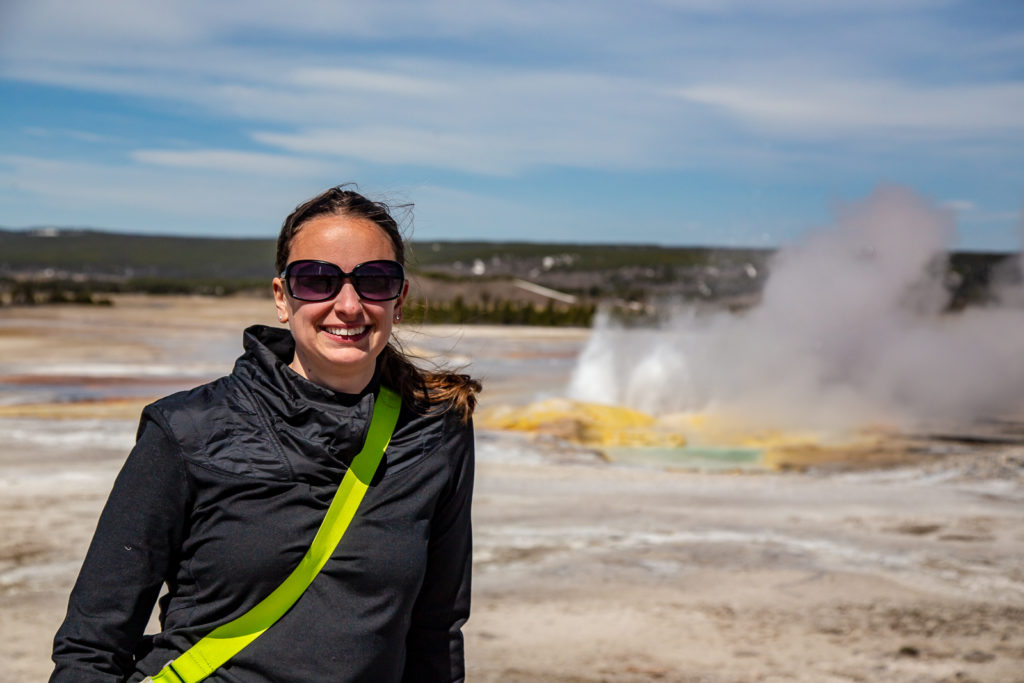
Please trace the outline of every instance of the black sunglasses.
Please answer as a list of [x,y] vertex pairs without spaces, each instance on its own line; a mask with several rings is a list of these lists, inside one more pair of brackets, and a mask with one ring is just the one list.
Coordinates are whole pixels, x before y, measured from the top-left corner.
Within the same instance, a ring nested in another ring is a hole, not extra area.
[[398,262],[390,260],[375,260],[356,265],[350,273],[344,271],[338,266],[332,263],[318,260],[298,260],[288,264],[280,276],[285,282],[288,292],[294,298],[301,301],[316,302],[332,299],[341,291],[345,280],[349,278],[360,298],[371,301],[387,301],[400,297],[405,279],[403,266]]

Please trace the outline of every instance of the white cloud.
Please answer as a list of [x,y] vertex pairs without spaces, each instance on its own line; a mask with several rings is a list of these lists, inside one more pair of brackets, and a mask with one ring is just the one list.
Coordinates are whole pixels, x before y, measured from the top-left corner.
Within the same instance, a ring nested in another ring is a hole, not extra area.
[[[276,233],[276,227],[301,198],[313,195],[322,188],[323,181],[233,173],[198,173],[192,168],[152,167],[61,160],[8,155],[0,157],[0,186],[5,194],[18,200],[12,203],[4,221],[10,225],[48,223],[126,229],[141,232],[167,232],[201,234],[205,231],[251,235]],[[23,209],[27,218],[18,217]],[[115,215],[129,218],[110,219]]]
[[652,4],[663,6],[671,9],[695,13],[724,14],[755,11],[763,14],[782,15],[809,15],[859,13],[869,12],[890,14],[929,8],[933,9],[949,5],[953,0],[772,0],[768,3],[764,0],[647,0]]
[[583,113],[575,119],[561,111],[551,111],[547,126],[542,126],[516,119],[516,111],[502,112],[483,126],[456,120],[445,125],[436,123],[438,110],[422,112],[426,123],[411,122],[392,125],[356,125],[346,128],[305,128],[286,133],[256,131],[252,137],[260,143],[293,152],[357,159],[376,164],[414,165],[499,176],[511,176],[537,166],[561,166],[606,169],[646,169],[684,164],[686,160],[670,157],[678,145],[671,140],[654,136],[646,125],[654,123],[641,117],[629,122],[602,118],[600,108]]
[[[863,22],[835,34],[838,46],[829,45],[829,32],[793,38],[786,29],[760,33],[738,19],[744,11],[757,9],[760,16],[779,19],[798,13],[819,17],[841,12],[856,14],[863,3],[792,0],[768,4],[744,0],[710,4],[704,0],[652,1],[626,17],[613,3],[483,2],[469,10],[459,1],[387,3],[387,8],[321,0],[286,6],[274,2],[207,3],[190,0],[164,5],[111,0],[87,7],[55,0],[19,3],[12,17],[23,30],[11,33],[0,74],[12,79],[137,98],[173,101],[256,130],[240,132],[286,150],[499,175],[519,173],[534,166],[551,165],[608,170],[684,168],[716,163],[716,156],[736,142],[735,122],[792,141],[842,140],[848,134],[906,144],[910,138],[985,135],[1024,131],[1024,82],[944,86],[856,73],[849,65],[874,59]],[[407,36],[459,36],[446,60],[412,49],[397,58],[395,50],[356,50],[348,41],[320,39],[356,37],[374,47]],[[862,6],[862,13],[904,12],[944,3],[922,0],[878,1]],[[518,48],[527,62],[503,54],[474,63],[467,57],[495,37],[506,52]],[[729,22],[706,27],[685,20],[705,12],[726,14]],[[928,44],[924,30],[906,35],[916,52]],[[249,33],[268,36],[269,51],[244,37]],[[571,57],[564,41],[582,41],[586,49]],[[152,30],[159,49],[139,49]],[[719,52],[724,40],[735,48],[726,59]],[[197,147],[219,146],[196,138]],[[803,152],[775,149],[773,155]],[[880,51],[896,49],[890,39]]]
[[973,211],[976,207],[974,202],[970,200],[958,199],[952,199],[941,202],[940,207],[957,212]]
[[187,81],[181,73],[173,76],[142,70],[124,70],[118,71],[89,67],[85,65],[67,65],[44,63],[21,63],[0,66],[0,76],[6,79],[93,92],[127,95],[138,98],[179,98],[185,94],[186,88],[182,87]]
[[441,61],[390,61],[374,69],[301,67],[269,63],[264,71],[224,72],[216,78],[188,71],[164,71],[162,66],[133,71],[91,67],[29,64],[7,67],[7,76],[38,83],[176,102],[223,117],[271,125],[251,133],[252,139],[288,150],[363,159],[376,163],[410,164],[502,175],[545,164],[597,168],[663,168],[679,163],[686,148],[678,141],[693,136],[681,101],[663,96],[664,87],[641,79],[559,70],[492,68]]
[[29,126],[22,129],[23,134],[30,136],[49,139],[69,139],[92,144],[108,144],[122,142],[114,136],[98,134],[94,132],[62,128],[48,128],[36,126]]
[[12,48],[21,49],[25,44],[38,39],[47,41],[40,48],[49,48],[58,52],[85,43],[110,44],[114,47],[129,44],[154,46],[190,42],[201,35],[200,24],[193,21],[173,3],[149,2],[134,2],[130,0],[91,0],[85,3],[72,0],[6,0],[0,17],[8,28],[4,36],[7,47],[3,52],[10,52]]
[[292,73],[289,81],[297,86],[319,89],[349,92],[355,91],[374,92],[413,97],[427,95],[434,96],[450,93],[453,89],[450,84],[438,79],[425,79],[405,74],[365,69],[341,68],[299,68]]
[[330,166],[325,163],[308,159],[269,154],[222,149],[176,150],[143,149],[131,152],[131,157],[139,162],[161,166],[202,169],[244,174],[304,176],[324,173]]
[[[134,0],[0,0],[0,88],[17,80],[73,102],[78,93],[96,94],[88,117],[48,118],[63,139],[16,140],[19,153],[60,143],[114,141],[104,158],[119,154],[129,164],[122,175],[114,161],[91,170],[114,183],[142,174],[202,198],[205,188],[190,189],[188,177],[234,174],[264,188],[277,176],[311,194],[305,180],[328,175],[416,182],[458,172],[467,186],[533,182],[542,175],[583,185],[609,173],[700,171],[656,183],[720,184],[700,202],[722,201],[744,181],[781,188],[788,197],[808,193],[866,187],[884,173],[913,185],[947,165],[950,185],[933,188],[941,196],[977,198],[971,217],[1013,203],[978,186],[1019,186],[1024,84],[1019,77],[1021,33],[993,22],[957,22],[961,14],[975,20],[980,10],[942,0],[639,0],[629,5],[607,0],[496,0],[468,5],[464,0],[402,0],[358,5],[350,0],[138,2]],[[60,172],[105,197],[84,168],[69,162]],[[802,222],[790,203],[785,216],[750,215],[749,225]],[[45,176],[24,164],[18,182],[45,184]],[[96,146],[63,144],[66,154],[97,154]],[[138,186],[148,208],[162,201]]]
[[485,152],[488,142],[472,135],[447,132],[432,133],[428,131],[390,127],[367,127],[348,130],[333,130],[321,129],[305,131],[295,134],[256,133],[254,137],[258,142],[297,152],[307,152],[351,158],[383,164],[406,164],[430,166],[478,173],[499,174],[509,169],[510,159],[490,159]]
[[940,132],[969,135],[1010,130],[1024,132],[1024,81],[983,85],[927,86],[880,81],[782,81],[756,84],[715,84],[690,86],[678,89],[677,94],[686,100],[716,107],[753,125],[783,130],[795,136],[831,135],[845,131],[867,131],[898,128],[902,134],[915,130],[927,133]]
[[[0,53],[24,52],[31,44],[59,53],[77,52],[91,45],[106,45],[112,60],[126,56],[124,50],[146,45],[167,48],[227,43],[253,35],[266,36],[274,43],[309,40],[344,39],[402,41],[411,40],[476,39],[482,34],[547,36],[569,41],[577,34],[564,29],[570,25],[582,32],[601,26],[609,30],[623,20],[618,4],[576,0],[551,3],[534,0],[493,0],[469,5],[463,0],[389,0],[385,3],[358,3],[351,0],[298,0],[287,3],[270,0],[177,0],[173,2],[140,2],[133,0],[94,0],[86,3],[73,0],[6,0],[0,8],[0,17],[8,28]],[[318,46],[308,48],[314,54]]]

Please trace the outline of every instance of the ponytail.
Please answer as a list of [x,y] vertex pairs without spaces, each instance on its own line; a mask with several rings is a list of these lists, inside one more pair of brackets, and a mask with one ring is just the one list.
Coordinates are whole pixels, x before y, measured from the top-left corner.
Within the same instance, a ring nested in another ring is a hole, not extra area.
[[426,412],[436,405],[445,404],[448,410],[454,410],[464,422],[469,422],[476,405],[476,395],[482,388],[480,382],[465,374],[442,370],[429,371],[418,368],[407,356],[395,340],[391,340],[380,355],[381,382],[400,394],[403,401],[419,412]]

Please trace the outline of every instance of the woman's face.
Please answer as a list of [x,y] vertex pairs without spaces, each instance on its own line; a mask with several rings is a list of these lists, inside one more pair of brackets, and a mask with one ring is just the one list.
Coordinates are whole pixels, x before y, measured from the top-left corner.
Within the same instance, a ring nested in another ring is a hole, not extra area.
[[[317,384],[345,393],[357,393],[363,390],[373,377],[377,357],[387,344],[395,315],[399,314],[409,287],[407,281],[398,300],[376,302],[361,299],[348,279],[333,299],[317,302],[295,300],[288,293],[284,282],[278,277],[272,282],[279,318],[288,323],[296,344],[295,355],[291,367],[302,376]],[[338,215],[324,215],[312,219],[302,225],[293,239],[288,259],[289,263],[303,259],[323,260],[337,265],[346,272],[351,272],[356,265],[373,260],[396,258],[391,241],[382,229],[369,220]]]

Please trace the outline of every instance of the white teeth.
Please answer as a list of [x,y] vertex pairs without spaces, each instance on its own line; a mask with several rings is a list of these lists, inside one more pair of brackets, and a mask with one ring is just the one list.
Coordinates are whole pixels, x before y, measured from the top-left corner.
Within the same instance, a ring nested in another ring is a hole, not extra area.
[[337,327],[325,327],[324,330],[331,334],[339,336],[348,337],[360,335],[366,331],[367,327],[363,326],[347,328]]

